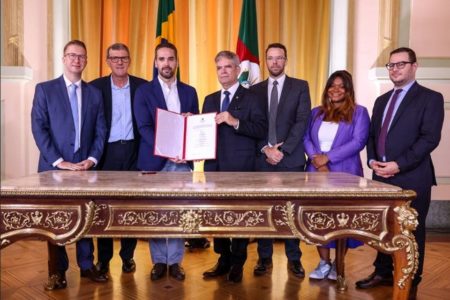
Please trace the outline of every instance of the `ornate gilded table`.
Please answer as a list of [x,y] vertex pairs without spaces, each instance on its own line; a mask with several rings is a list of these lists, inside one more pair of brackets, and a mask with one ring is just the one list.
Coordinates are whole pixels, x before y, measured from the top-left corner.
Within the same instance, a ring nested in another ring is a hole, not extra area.
[[[416,242],[411,232],[417,225],[416,212],[408,204],[415,196],[414,192],[352,175],[341,173],[185,173],[152,173],[92,171],[88,172],[50,171],[18,179],[3,181],[1,187],[1,248],[5,247],[18,240],[25,238],[39,238],[61,245],[72,243],[83,237],[188,237],[192,238],[204,236],[225,237],[296,237],[310,244],[324,244],[333,239],[352,237],[359,239],[376,249],[393,255],[395,264],[393,299],[407,299],[412,277],[416,272],[418,255]],[[338,241],[338,290],[345,290],[343,255],[343,243]]]

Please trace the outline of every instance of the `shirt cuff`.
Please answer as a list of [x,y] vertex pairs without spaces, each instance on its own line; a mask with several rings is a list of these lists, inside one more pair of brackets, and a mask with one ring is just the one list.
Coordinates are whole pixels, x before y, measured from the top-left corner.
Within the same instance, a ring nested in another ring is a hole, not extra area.
[[236,126],[233,126],[234,129],[237,130],[239,129],[239,125],[240,123],[238,118],[237,122],[238,122]]
[[90,161],[94,162],[94,166],[96,166],[98,162],[97,159],[96,159],[93,157],[88,157],[88,160],[92,160]]
[[52,166],[56,168],[58,164],[64,161],[63,158],[59,158],[59,159],[55,161],[52,165]]

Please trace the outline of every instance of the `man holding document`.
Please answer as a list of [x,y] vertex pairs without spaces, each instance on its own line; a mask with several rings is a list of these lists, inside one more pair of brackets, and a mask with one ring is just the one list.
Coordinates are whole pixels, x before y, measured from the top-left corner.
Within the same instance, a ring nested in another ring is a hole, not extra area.
[[[238,79],[240,70],[239,59],[235,53],[228,51],[222,51],[217,54],[215,59],[217,75],[222,89],[206,97],[203,107],[203,113],[219,112],[215,118],[218,128],[218,139],[216,155],[215,159],[205,160],[204,171],[254,171],[258,139],[264,139],[267,133],[267,125],[264,100],[256,97],[254,93],[240,86]],[[237,282],[242,281],[243,267],[247,257],[247,251],[248,239],[214,238],[214,251],[220,255],[218,262],[213,268],[203,273],[204,278],[213,278],[227,274],[228,281]]]
[[[138,129],[141,136],[137,166],[139,170],[146,171],[191,171],[191,166],[180,156],[169,158],[155,154],[155,137],[157,117],[157,108],[184,115],[198,114],[198,98],[195,88],[176,80],[176,73],[178,65],[177,48],[171,43],[158,44],[155,50],[155,58],[154,65],[158,72],[158,76],[151,81],[143,84],[136,90],[134,110]],[[169,275],[176,280],[184,280],[185,274],[181,266],[184,250],[184,239],[171,239],[159,238],[150,240],[151,259],[154,264],[151,274],[151,280],[157,280],[164,277],[169,269]]]

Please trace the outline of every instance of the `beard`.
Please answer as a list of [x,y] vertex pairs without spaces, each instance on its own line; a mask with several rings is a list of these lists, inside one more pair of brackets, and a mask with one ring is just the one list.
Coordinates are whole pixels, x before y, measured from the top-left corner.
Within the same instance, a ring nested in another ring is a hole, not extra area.
[[163,68],[159,73],[161,76],[162,77],[166,79],[170,79],[174,76],[175,72],[174,69],[166,67],[167,68]]
[[278,68],[280,69],[272,70],[274,69],[269,69],[269,72],[272,77],[277,77],[283,73],[284,72],[284,68]]

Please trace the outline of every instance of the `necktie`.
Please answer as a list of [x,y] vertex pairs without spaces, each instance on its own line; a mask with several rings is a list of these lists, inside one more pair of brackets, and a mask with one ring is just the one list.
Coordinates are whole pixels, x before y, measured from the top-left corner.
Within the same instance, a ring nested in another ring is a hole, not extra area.
[[221,110],[221,112],[227,111],[228,108],[230,103],[230,96],[229,98],[230,92],[228,91],[224,91],[225,98],[224,99],[222,103]]
[[385,149],[386,141],[389,125],[392,119],[393,115],[394,108],[399,95],[402,91],[402,89],[396,89],[390,103],[383,123],[380,132],[379,139],[378,137],[377,149],[379,157],[381,158],[385,157]]
[[72,83],[69,87],[69,98],[71,107],[72,115],[75,127],[75,132],[74,153],[78,150],[80,146],[79,143],[79,127],[78,106],[78,102],[77,97],[76,90],[78,86]]
[[271,145],[275,145],[277,143],[276,128],[277,109],[278,105],[278,92],[277,87],[278,83],[279,82],[275,81],[273,83],[273,87],[271,93],[270,99],[269,116],[269,127],[268,140]]

